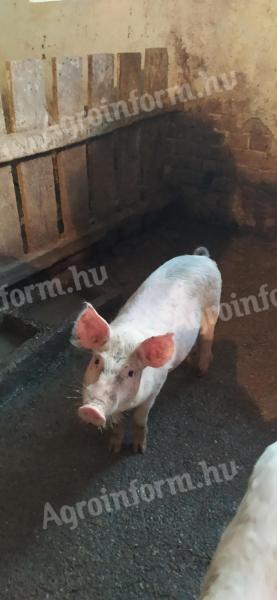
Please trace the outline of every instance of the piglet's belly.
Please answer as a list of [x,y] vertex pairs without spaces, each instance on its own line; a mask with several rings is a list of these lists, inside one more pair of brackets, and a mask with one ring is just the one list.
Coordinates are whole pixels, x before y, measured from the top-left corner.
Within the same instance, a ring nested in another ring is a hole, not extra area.
[[171,370],[177,368],[181,362],[183,362],[189,354],[194,346],[197,340],[199,333],[199,327],[189,330],[186,329],[182,331],[177,331],[174,336],[175,348],[175,352],[172,360],[169,367]]

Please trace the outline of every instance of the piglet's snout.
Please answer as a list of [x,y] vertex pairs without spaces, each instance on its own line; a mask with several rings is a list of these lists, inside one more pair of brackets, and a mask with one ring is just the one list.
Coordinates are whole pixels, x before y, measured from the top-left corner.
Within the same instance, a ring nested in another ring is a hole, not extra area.
[[79,408],[78,413],[81,419],[87,423],[89,423],[99,427],[100,426],[104,426],[106,422],[106,418],[104,414],[104,413],[99,406],[94,406],[91,404],[86,404],[84,405],[83,405]]

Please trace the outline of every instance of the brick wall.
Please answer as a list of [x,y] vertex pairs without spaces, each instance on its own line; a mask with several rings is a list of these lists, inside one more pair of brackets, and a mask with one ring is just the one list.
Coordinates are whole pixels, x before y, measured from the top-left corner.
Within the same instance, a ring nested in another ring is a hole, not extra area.
[[208,101],[190,111],[181,112],[164,117],[164,138],[165,150],[164,182],[169,194],[175,194],[186,211],[197,218],[249,228],[267,234],[273,233],[277,227],[277,144],[271,132],[263,123],[260,118],[249,115],[247,101],[232,98],[224,101],[220,99]]
[[144,215],[157,212],[164,206],[176,202],[193,218],[226,225],[233,225],[267,234],[275,233],[277,228],[277,160],[276,141],[269,130],[258,117],[250,117],[244,104],[230,101],[209,101],[190,111],[178,111],[147,119],[101,138],[92,142],[96,154],[91,157],[93,190],[91,201],[96,220],[103,219],[108,229],[113,226],[114,211],[119,212],[123,231],[130,235]]

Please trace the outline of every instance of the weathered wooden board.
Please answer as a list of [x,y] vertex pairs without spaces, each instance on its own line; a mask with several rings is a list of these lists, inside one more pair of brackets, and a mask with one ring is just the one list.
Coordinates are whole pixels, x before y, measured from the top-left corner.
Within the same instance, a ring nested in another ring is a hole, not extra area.
[[144,80],[144,88],[145,92],[151,93],[162,90],[166,90],[168,86],[168,53],[166,48],[155,48],[151,49],[146,49],[145,52]]
[[87,168],[86,145],[69,148],[62,151],[57,154],[57,160],[59,176],[60,192],[62,204],[62,212],[65,232],[83,233],[89,229],[91,220],[89,208],[89,196],[88,185]]
[[[87,117],[78,120],[77,126],[72,129],[63,129],[52,126],[42,130],[15,133],[7,134],[0,134],[0,164],[27,157],[29,157],[61,148],[97,137],[125,127],[145,119],[151,119],[161,113],[160,109],[149,112],[142,112],[132,115],[128,120],[124,119],[118,120],[113,119],[111,123],[105,121],[97,127],[89,121]],[[183,111],[183,104],[179,103],[175,106],[166,104],[164,108],[164,113]]]
[[115,137],[116,143],[116,150],[115,148],[117,170],[116,168],[116,177],[117,191],[121,210],[134,206],[137,207],[140,200],[140,185],[141,181],[140,166],[140,130],[139,126],[132,126],[132,127],[121,130],[117,132]]
[[20,163],[17,167],[18,180],[20,188],[26,233],[28,242],[28,249],[30,252],[56,243],[59,238],[57,223],[57,207],[56,200],[52,158],[48,156],[37,158]]
[[[56,243],[58,239],[57,216],[57,209],[52,160],[51,156],[46,156],[27,161],[17,165],[17,173],[23,213],[23,220],[27,237],[28,251],[31,252],[50,245]],[[44,77],[42,61],[36,60],[27,60],[25,61],[11,61],[7,66],[10,96],[9,101],[11,109],[11,123],[14,131],[30,128],[44,127],[48,118],[46,107]]]
[[8,166],[0,168],[0,224],[1,228],[0,233],[0,262],[3,256],[11,260],[14,258],[20,258],[23,254],[23,247],[19,217],[11,167]]
[[[54,125],[46,128],[34,129],[37,120],[32,118],[38,111],[34,112],[33,107],[34,100],[31,95],[31,109],[29,113],[29,129],[25,132],[18,131],[14,125],[16,132],[4,136],[0,129],[0,163],[31,156],[87,140],[91,137],[99,136],[145,118],[150,118],[156,114],[160,113],[161,107],[157,101],[154,111],[140,110],[140,102],[135,98],[142,94],[141,53],[122,53],[117,56],[117,82],[114,81],[114,57],[110,54],[97,54],[89,56],[88,83],[88,108],[99,105],[103,97],[107,99],[108,108],[111,118],[106,118],[104,113],[103,121],[98,125],[83,113],[83,105],[87,103],[83,96],[83,71],[81,58],[65,58],[61,60],[53,59],[53,66],[55,121],[64,118],[61,128]],[[147,49],[145,60],[145,90],[150,93],[166,89],[167,85],[167,54],[166,49]],[[182,106],[171,106],[168,102],[165,95],[163,106],[164,112],[182,110]],[[131,91],[134,91],[133,102],[126,102]],[[144,105],[148,106],[146,98]]]
[[[86,144],[63,150],[57,154],[58,175],[60,187],[60,196],[65,235],[71,236],[77,232],[83,232],[89,229],[90,221],[88,184],[86,152]],[[82,58],[76,57],[66,57],[60,60],[56,59],[52,59],[54,87],[54,111],[57,117],[60,120],[67,116],[73,115],[82,111],[84,106],[83,95],[83,69]]]
[[3,107],[2,103],[1,94],[0,95],[0,134],[5,134],[6,132],[6,127],[5,123]]
[[83,89],[83,62],[81,57],[65,57],[61,59],[53,58],[52,61],[53,85],[54,115],[57,122],[64,116],[70,116],[83,111],[84,110]]
[[88,156],[89,176],[91,195],[92,214],[97,224],[104,220],[107,224],[114,219],[114,214],[118,207],[118,201],[116,188],[115,169],[114,140],[114,134],[101,137],[91,142],[88,146]]
[[102,99],[104,99],[108,102],[115,100],[114,79],[114,54],[95,54],[88,56],[88,106],[90,107],[99,105]]
[[118,99],[128,100],[130,91],[137,90],[140,95],[141,92],[141,80],[142,76],[141,67],[141,53],[119,53],[118,56]]
[[12,131],[21,131],[46,127],[48,124],[48,115],[46,105],[44,70],[43,61],[36,59],[27,59],[20,61],[11,61],[6,63],[6,69],[8,89],[8,103],[10,115],[10,120]]

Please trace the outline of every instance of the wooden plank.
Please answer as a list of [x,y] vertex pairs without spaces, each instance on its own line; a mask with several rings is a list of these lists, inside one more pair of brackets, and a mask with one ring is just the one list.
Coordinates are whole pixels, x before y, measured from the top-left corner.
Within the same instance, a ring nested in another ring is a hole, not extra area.
[[85,232],[89,228],[91,219],[90,214],[87,169],[86,144],[70,148],[60,152],[57,155],[57,163],[58,167],[63,220],[66,233],[79,232]]
[[11,167],[9,166],[0,168],[0,222],[1,226],[0,241],[0,259],[4,256],[10,259],[21,257],[23,254],[23,247],[19,217]]
[[144,91],[153,94],[153,92],[161,90],[166,90],[168,86],[168,53],[166,48],[151,48],[145,50],[144,82]]
[[[65,235],[72,236],[75,231],[84,232],[89,228],[90,220],[88,183],[86,153],[86,146],[83,145],[72,148],[63,150],[57,155],[58,175],[60,186],[60,196]],[[76,57],[66,57],[60,60],[56,58],[52,60],[54,87],[54,111],[58,120],[62,121],[63,117],[82,112],[84,107],[83,96],[83,65],[82,58]]]
[[6,132],[6,128],[4,114],[2,101],[1,96],[0,94],[0,134],[5,134]]
[[83,62],[81,57],[65,57],[61,59],[53,58],[52,61],[53,85],[54,117],[57,122],[61,119],[61,117],[73,115],[82,112],[84,109],[83,90]]
[[120,130],[116,135],[116,162],[117,166],[116,173],[116,181],[118,194],[120,205],[120,209],[124,210],[133,206],[137,208],[140,198],[140,131],[139,126],[133,126],[133,127]]
[[114,135],[107,135],[99,138],[91,142],[88,146],[88,155],[89,177],[91,196],[92,213],[96,223],[103,221],[107,223],[111,222],[115,217],[114,213],[118,207],[118,202],[116,190],[115,167],[114,144]]
[[98,106],[103,98],[109,102],[111,102],[115,99],[114,80],[114,54],[94,54],[88,56],[88,107]]
[[57,209],[52,159],[49,155],[20,163],[17,167],[18,178],[21,194],[22,204],[29,251],[32,251],[55,244],[59,238],[57,223]]
[[[42,130],[30,130],[23,133],[0,134],[0,164],[10,162],[14,160],[29,157],[47,152],[95,138],[122,128],[128,127],[134,123],[147,119],[151,119],[156,116],[161,114],[160,108],[149,112],[142,112],[131,116],[127,119],[113,120],[110,124],[104,120],[101,125],[96,126],[86,117],[83,118],[73,119],[73,129],[63,129],[54,125]],[[165,105],[163,112],[168,113],[183,111],[183,105],[180,104],[175,106]]]
[[45,85],[43,61],[36,59],[27,59],[20,61],[11,61],[6,63],[6,70],[8,89],[8,96],[7,100],[9,108],[11,125],[12,131],[22,131],[32,129],[42,128],[48,125],[48,115],[46,107]]
[[140,95],[141,92],[141,80],[142,76],[141,69],[141,53],[118,53],[118,99],[127,100],[131,91],[137,90]]
[[31,276],[40,271],[78,253],[83,250],[89,248],[94,243],[104,238],[108,231],[119,225],[122,219],[121,213],[116,213],[108,229],[105,221],[97,225],[92,225],[88,232],[82,236],[79,235],[72,239],[60,238],[57,244],[49,248],[40,250],[30,255],[24,255],[24,261],[20,262],[17,260],[2,266],[0,270],[0,286],[5,284],[11,285],[19,281]]
[[[18,164],[17,173],[22,205],[23,217],[27,239],[28,251],[30,252],[56,243],[58,239],[57,214],[57,208],[55,192],[52,157],[46,156]],[[48,121],[46,107],[44,73],[42,61],[30,59],[22,61],[11,61],[7,66],[10,112],[12,128],[15,131],[45,126]]]

